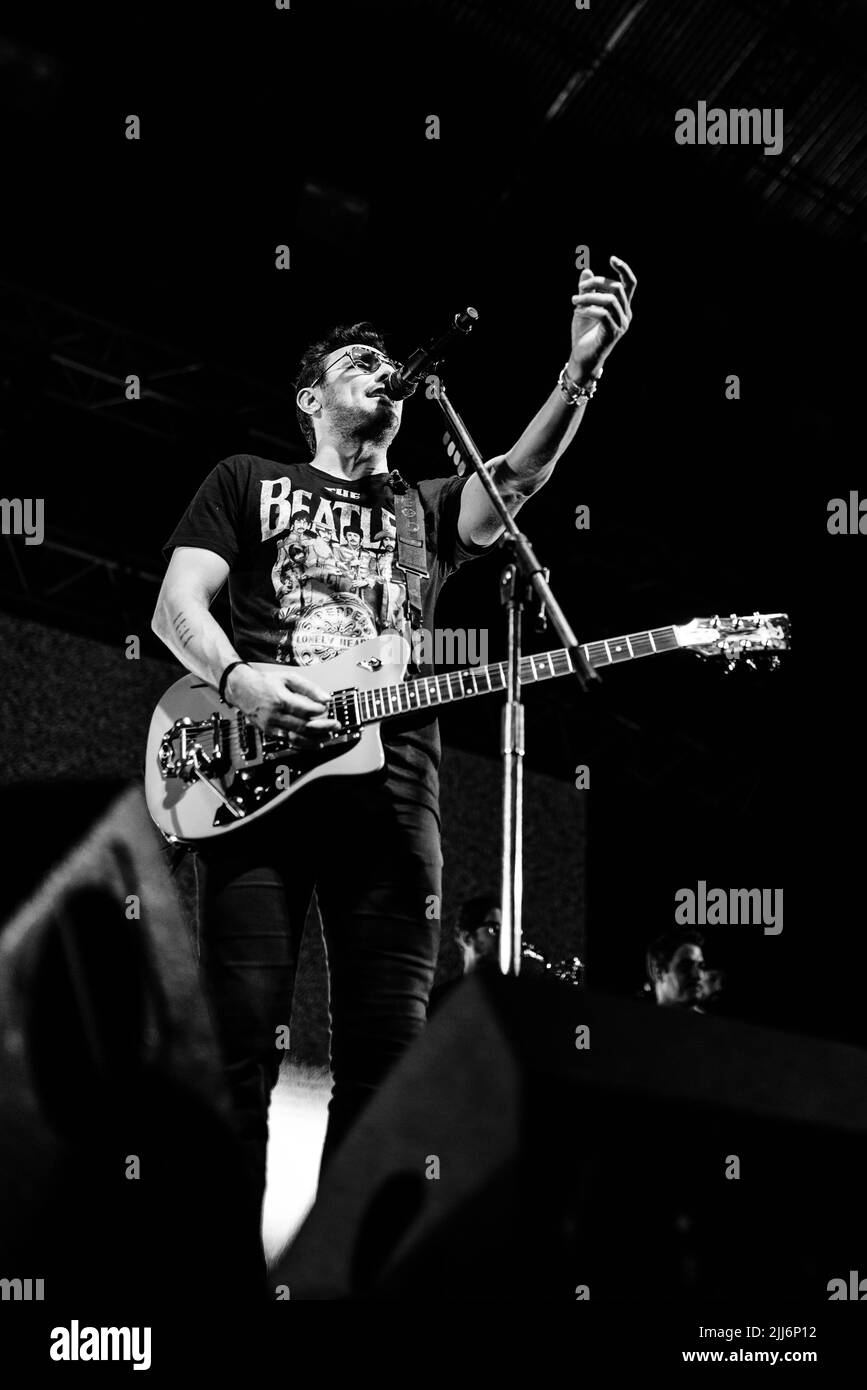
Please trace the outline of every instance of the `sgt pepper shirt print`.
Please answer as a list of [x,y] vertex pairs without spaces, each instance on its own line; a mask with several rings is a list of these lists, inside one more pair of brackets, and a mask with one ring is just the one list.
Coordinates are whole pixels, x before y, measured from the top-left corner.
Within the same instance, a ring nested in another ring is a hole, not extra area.
[[366,506],[357,490],[338,486],[321,488],[292,487],[291,479],[284,477],[282,495],[275,501],[273,481],[262,481],[260,507],[263,542],[280,531],[271,577],[274,593],[277,636],[274,660],[303,666],[328,659],[388,629],[409,636],[406,608],[406,586],[394,571],[396,532],[393,513],[378,504]]

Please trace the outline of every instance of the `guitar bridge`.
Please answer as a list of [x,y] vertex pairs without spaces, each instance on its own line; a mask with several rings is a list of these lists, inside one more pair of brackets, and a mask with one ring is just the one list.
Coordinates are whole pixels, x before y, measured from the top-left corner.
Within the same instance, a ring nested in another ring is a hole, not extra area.
[[260,764],[264,757],[262,736],[258,728],[248,723],[242,712],[237,711],[227,718],[216,713],[207,719],[194,721],[187,716],[176,721],[161,739],[158,758],[163,778],[176,777],[190,783],[203,776],[210,778],[220,777]]

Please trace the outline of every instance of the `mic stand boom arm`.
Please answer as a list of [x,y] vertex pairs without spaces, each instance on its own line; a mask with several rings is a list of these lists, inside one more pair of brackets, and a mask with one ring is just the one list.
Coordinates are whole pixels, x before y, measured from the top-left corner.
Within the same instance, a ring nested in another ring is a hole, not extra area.
[[533,590],[543,613],[547,613],[564,647],[569,651],[582,692],[598,677],[586,660],[568,620],[552,592],[546,574],[525,534],[520,531],[458,412],[451,403],[440,379],[435,394],[462,457],[469,459],[489,499],[502,520],[511,557],[501,576],[501,599],[508,613],[507,699],[503,712],[501,749],[503,765],[501,864],[501,924],[499,950],[500,969],[504,975],[518,975],[520,968],[523,871],[522,860],[522,837],[524,718],[520,681],[521,639],[521,615],[525,591]]

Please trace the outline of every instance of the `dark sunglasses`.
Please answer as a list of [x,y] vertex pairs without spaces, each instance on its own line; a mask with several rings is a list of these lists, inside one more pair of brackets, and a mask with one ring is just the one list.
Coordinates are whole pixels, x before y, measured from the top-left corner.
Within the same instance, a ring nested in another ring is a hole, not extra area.
[[310,385],[311,388],[318,384],[330,369],[348,357],[353,365],[366,373],[374,374],[383,364],[399,371],[401,364],[390,359],[374,348],[366,348],[359,346],[352,346],[326,367]]

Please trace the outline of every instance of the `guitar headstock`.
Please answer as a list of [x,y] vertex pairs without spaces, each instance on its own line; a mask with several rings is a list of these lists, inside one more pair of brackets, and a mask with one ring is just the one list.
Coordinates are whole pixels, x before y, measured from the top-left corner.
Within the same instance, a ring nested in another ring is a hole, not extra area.
[[693,650],[701,657],[723,657],[730,672],[741,659],[755,669],[757,664],[756,659],[766,657],[771,670],[779,666],[779,651],[789,650],[789,619],[786,613],[762,614],[756,612],[748,616],[731,615],[727,617],[716,616],[705,619],[693,619],[690,623],[675,628],[679,645]]

